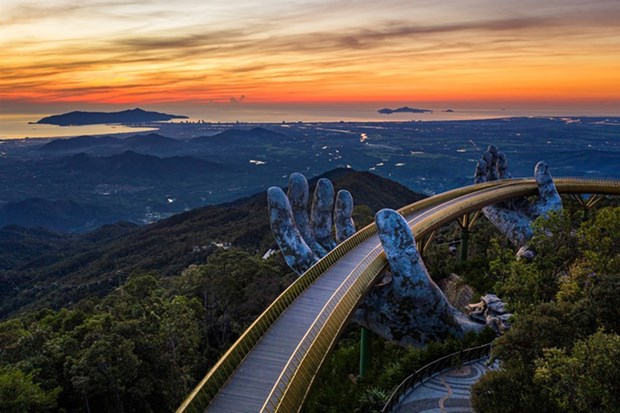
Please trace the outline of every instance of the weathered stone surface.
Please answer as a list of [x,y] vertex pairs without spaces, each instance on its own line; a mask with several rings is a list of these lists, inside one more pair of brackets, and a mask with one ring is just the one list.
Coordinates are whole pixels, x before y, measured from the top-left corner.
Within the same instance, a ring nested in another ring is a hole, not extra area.
[[504,153],[502,152],[498,152],[498,164],[497,162],[498,173],[499,179],[507,179],[512,178],[512,176],[508,170],[508,164],[507,159]]
[[287,197],[281,189],[277,187],[272,187],[268,189],[268,203],[270,222],[272,231],[285,260],[290,268],[294,270],[297,274],[301,274],[319,260],[304,240],[294,221],[291,206]]
[[536,164],[534,175],[538,187],[539,195],[537,200],[533,205],[532,216],[537,217],[541,216],[548,217],[549,213],[553,211],[558,211],[562,209],[562,203],[561,198],[555,186],[547,164],[541,161]]
[[351,194],[345,190],[339,191],[334,207],[334,191],[333,184],[327,179],[320,179],[315,190],[310,220],[308,214],[308,203],[309,191],[307,179],[301,173],[292,173],[289,179],[288,192],[285,196],[281,189],[273,187],[268,190],[268,201],[272,231],[288,265],[298,274],[302,274],[320,258],[326,255],[336,244],[332,237],[332,215],[336,225],[336,233],[340,242],[354,234],[356,229],[352,218],[353,208],[353,200]]
[[354,205],[352,196],[348,190],[341,190],[337,193],[334,214],[334,219],[336,230],[336,240],[339,244],[355,233],[355,225],[352,217]]
[[416,248],[414,239],[410,229],[403,217],[396,211],[385,209],[378,212],[375,218],[379,236],[392,272],[392,281],[381,288],[375,288],[370,291],[362,304],[355,314],[354,319],[360,324],[367,327],[387,339],[399,342],[404,345],[422,346],[431,341],[441,340],[451,336],[461,336],[465,331],[482,329],[481,324],[474,323],[450,305],[441,291],[430,277]]
[[494,294],[488,294],[480,298],[482,302],[483,301],[487,309],[495,314],[505,314],[506,312],[505,304]]
[[532,218],[522,214],[518,211],[511,210],[500,206],[493,205],[483,208],[483,213],[491,223],[493,223],[515,246],[523,246],[533,235],[531,226]]
[[305,176],[300,173],[294,173],[290,175],[287,195],[290,202],[295,223],[305,242],[318,257],[322,257],[326,255],[328,251],[317,242],[311,227],[308,212],[309,186]]
[[331,235],[333,222],[332,218],[334,203],[334,191],[333,184],[327,178],[323,178],[318,181],[315,189],[311,211],[311,224],[315,237],[318,242],[325,250],[330,251],[337,246]]
[[444,294],[449,303],[458,310],[464,312],[474,296],[474,291],[469,285],[465,284],[461,278],[453,273],[447,277],[438,282],[438,285]]
[[[412,233],[403,217],[395,211],[386,209],[379,212],[376,217],[378,233],[392,270],[366,296],[354,317],[355,321],[387,339],[398,342],[403,345],[423,346],[432,341],[444,339],[450,336],[460,336],[466,331],[482,329],[485,324],[493,324],[499,332],[502,319],[489,319],[487,306],[481,302],[480,308],[469,317],[455,309],[430,277],[416,248]],[[336,245],[331,237],[332,211],[339,243],[355,232],[352,219],[353,201],[349,191],[339,191],[334,209],[333,186],[329,180],[320,180],[315,191],[310,223],[303,213],[308,198],[307,182],[302,174],[294,174],[290,179],[289,198],[278,188],[270,188],[268,194],[271,226],[278,244],[289,266],[300,275],[318,260],[298,228],[309,224],[309,232],[327,249]],[[471,289],[460,289],[454,299],[464,305],[465,295],[471,296]],[[490,152],[489,164],[503,164],[501,153]],[[480,170],[486,174],[486,161],[480,161]]]
[[499,156],[498,148],[494,145],[490,145],[487,150],[483,155],[482,159],[485,161],[486,167],[486,174],[487,180],[491,181],[499,179],[499,174],[497,168]]
[[479,159],[476,165],[474,176],[474,182],[477,183],[482,183],[487,181],[487,165],[486,161],[482,158],[480,159]]
[[[539,162],[535,168],[534,174],[538,187],[539,195],[537,200],[532,205],[524,199],[519,199],[490,206],[483,208],[483,214],[515,245],[522,248],[533,235],[531,223],[540,216],[548,216],[550,211],[556,211],[562,209],[562,202],[553,182],[548,166],[545,162]],[[474,177],[476,183],[491,181],[499,179],[510,178],[506,156],[492,144],[484,153],[476,166]]]

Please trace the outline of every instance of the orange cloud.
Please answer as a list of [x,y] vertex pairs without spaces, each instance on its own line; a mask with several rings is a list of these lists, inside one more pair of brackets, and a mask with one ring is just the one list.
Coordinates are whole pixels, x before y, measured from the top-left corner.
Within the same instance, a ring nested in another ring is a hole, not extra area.
[[[18,0],[6,0],[0,8],[0,52],[3,68],[0,74],[0,100],[7,102],[86,102],[97,103],[228,102],[231,97],[246,96],[248,102],[330,102],[409,101],[476,102],[495,101],[620,102],[620,60],[616,52],[620,35],[620,4],[596,0],[587,4],[573,0],[542,2],[526,0],[514,10],[498,9],[491,0],[480,0],[465,10],[459,1],[440,6],[422,2],[414,9],[411,1],[388,0],[379,7],[378,2],[362,0],[356,9],[350,9],[347,2],[332,0],[313,6],[295,0],[289,10],[267,0],[260,9],[247,0],[236,3],[213,0],[200,7],[192,3],[193,9],[170,10],[168,2],[125,2],[110,0],[63,1],[48,9],[21,6]],[[201,25],[201,16],[210,21]]]

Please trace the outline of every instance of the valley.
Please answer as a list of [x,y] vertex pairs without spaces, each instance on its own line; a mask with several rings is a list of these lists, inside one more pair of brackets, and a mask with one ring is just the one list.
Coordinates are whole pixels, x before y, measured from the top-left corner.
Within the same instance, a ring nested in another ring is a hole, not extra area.
[[133,124],[139,127],[157,128],[157,132],[57,139],[4,140],[0,146],[0,225],[12,224],[47,227],[58,231],[81,232],[121,220],[144,224],[199,207],[227,202],[265,190],[272,185],[285,186],[290,173],[299,171],[308,176],[315,176],[335,168],[349,168],[360,171],[367,171],[398,182],[416,192],[432,194],[471,183],[476,161],[488,144],[496,144],[508,157],[512,174],[516,176],[531,176],[536,161],[547,160],[555,176],[619,177],[620,149],[620,118],[509,118],[489,120],[419,122],[339,122],[329,123],[233,124],[194,122]]

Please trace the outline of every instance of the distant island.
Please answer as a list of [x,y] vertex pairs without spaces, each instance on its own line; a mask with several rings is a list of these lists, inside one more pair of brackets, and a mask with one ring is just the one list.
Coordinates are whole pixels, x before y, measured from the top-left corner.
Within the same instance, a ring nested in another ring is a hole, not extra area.
[[62,126],[71,126],[101,124],[119,124],[160,121],[168,121],[174,119],[187,119],[187,116],[162,113],[151,111],[147,111],[138,108],[117,112],[92,112],[76,111],[68,113],[46,117],[37,121],[36,124],[48,124]]
[[378,113],[384,114],[403,113],[431,113],[434,111],[427,109],[412,108],[406,107],[400,107],[402,108],[393,109],[385,108],[378,110]]

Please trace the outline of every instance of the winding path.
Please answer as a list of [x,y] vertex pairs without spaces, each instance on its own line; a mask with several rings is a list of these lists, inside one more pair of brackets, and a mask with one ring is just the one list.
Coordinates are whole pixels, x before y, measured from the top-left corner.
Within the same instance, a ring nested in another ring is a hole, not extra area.
[[488,356],[457,367],[453,367],[437,374],[416,387],[407,393],[394,409],[392,413],[474,413],[470,403],[471,387],[486,371],[497,368],[497,365],[487,366]]

